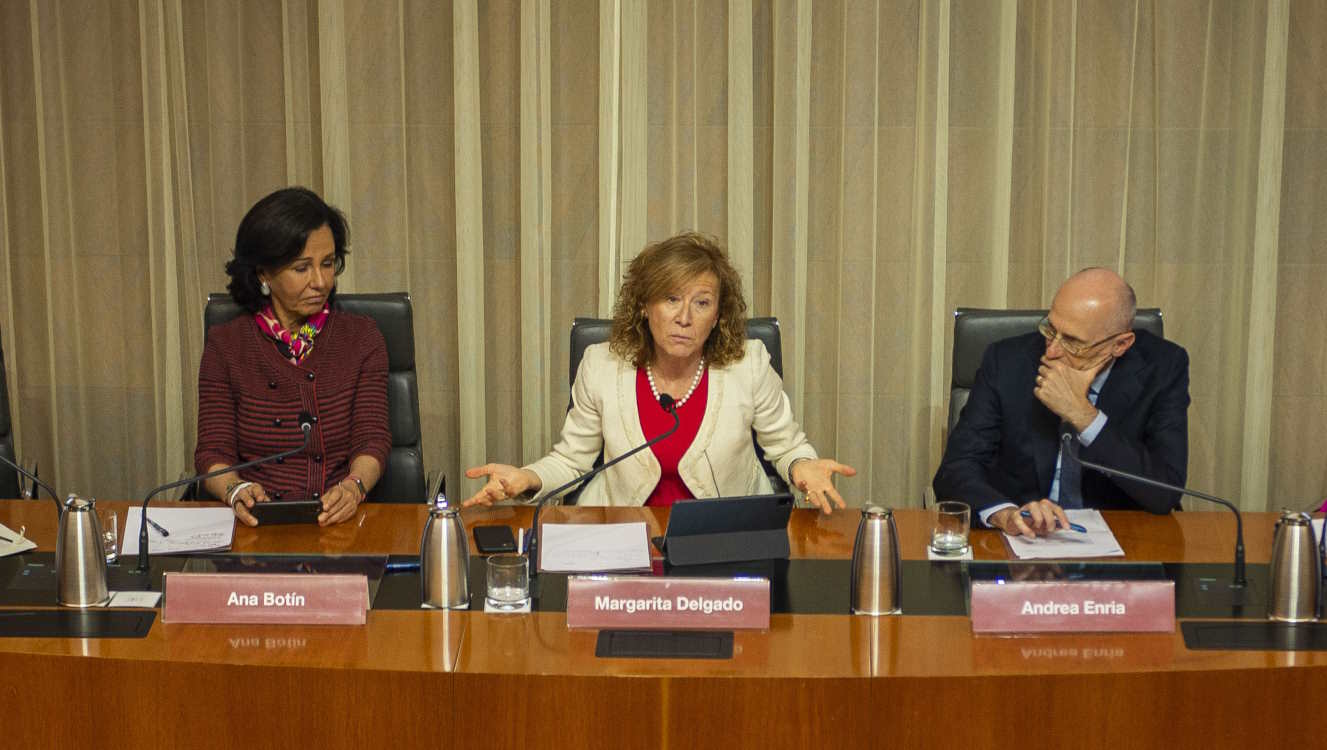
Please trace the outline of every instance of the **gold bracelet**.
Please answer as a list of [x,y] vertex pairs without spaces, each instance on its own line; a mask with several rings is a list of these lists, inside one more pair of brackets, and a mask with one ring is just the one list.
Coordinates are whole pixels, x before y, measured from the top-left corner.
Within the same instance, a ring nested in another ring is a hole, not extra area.
[[799,463],[805,461],[810,461],[815,460],[810,457],[802,456],[795,459],[789,464],[788,471],[788,482],[791,487],[796,487],[792,474],[793,474],[793,468]]

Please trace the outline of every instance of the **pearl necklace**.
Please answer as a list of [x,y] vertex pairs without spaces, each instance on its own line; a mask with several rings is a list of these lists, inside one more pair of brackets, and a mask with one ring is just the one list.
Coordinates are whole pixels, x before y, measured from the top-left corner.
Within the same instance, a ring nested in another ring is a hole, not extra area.
[[[694,376],[689,389],[681,399],[676,401],[675,408],[681,408],[689,399],[694,393],[701,379],[705,366],[705,359],[702,357],[699,362],[697,370]],[[648,383],[655,401],[658,402],[660,395],[655,383],[654,377],[651,369],[647,364],[646,369]]]

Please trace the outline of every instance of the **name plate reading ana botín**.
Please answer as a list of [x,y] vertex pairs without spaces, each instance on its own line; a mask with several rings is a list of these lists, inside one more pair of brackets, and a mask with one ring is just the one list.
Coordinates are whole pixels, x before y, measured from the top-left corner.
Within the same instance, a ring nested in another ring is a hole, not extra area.
[[768,629],[770,617],[770,584],[766,578],[682,578],[639,576],[574,576],[568,579],[567,602],[568,626],[574,628],[731,630],[738,629]]
[[1173,632],[1175,627],[1175,602],[1174,581],[1140,581],[1010,582],[973,582],[971,592],[971,619],[974,633],[1097,632]]
[[172,573],[165,573],[163,588],[166,597],[161,619],[167,623],[240,623],[364,625],[369,602],[366,576],[354,574],[191,573]]

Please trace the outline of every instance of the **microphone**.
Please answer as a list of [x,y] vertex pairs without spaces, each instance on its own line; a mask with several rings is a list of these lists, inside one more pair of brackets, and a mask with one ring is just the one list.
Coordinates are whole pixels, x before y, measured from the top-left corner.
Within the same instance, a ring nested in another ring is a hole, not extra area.
[[249,468],[301,453],[306,450],[310,442],[313,423],[313,418],[308,411],[300,411],[297,417],[303,436],[303,441],[299,447],[268,456],[230,466],[203,474],[161,485],[151,490],[147,495],[142,505],[142,517],[140,521],[138,563],[134,573],[147,574],[149,570],[148,561],[149,554],[148,543],[148,518],[147,513],[148,505],[152,498],[161,492],[188,484],[202,481],[231,472]]
[[19,473],[20,475],[33,482],[34,488],[39,487],[47,491],[55,505],[58,517],[62,510],[58,493],[49,485],[38,478],[34,473],[30,473],[17,463],[8,459],[5,455],[0,455],[0,462]]
[[635,454],[660,442],[676,432],[680,425],[675,399],[667,394],[660,394],[659,405],[672,416],[674,421],[673,426],[661,434],[609,461],[573,479],[544,496],[535,506],[532,525],[526,546],[526,552],[529,557],[529,577],[532,583],[536,579],[538,570],[538,539],[539,517],[543,506],[550,500],[580,482],[587,482],[601,472]]
[[1061,437],[1065,455],[1075,456],[1080,465],[1110,476],[1129,480],[1143,484],[1195,497],[1224,506],[1235,514],[1237,527],[1232,588],[1242,589],[1247,586],[1245,563],[1245,551],[1242,526],[1242,517],[1237,507],[1229,501],[1210,495],[1183,487],[1173,485],[1129,472],[1099,464],[1077,457],[1077,452],[1068,451],[1073,435],[1066,434]]

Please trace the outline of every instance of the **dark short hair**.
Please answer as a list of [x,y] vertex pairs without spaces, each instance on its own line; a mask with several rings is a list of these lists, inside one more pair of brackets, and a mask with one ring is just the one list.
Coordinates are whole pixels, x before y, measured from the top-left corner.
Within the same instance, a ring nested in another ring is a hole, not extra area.
[[[235,303],[253,313],[266,306],[267,300],[260,292],[259,270],[274,271],[292,262],[302,254],[310,233],[326,225],[334,238],[336,270],[338,276],[344,269],[347,255],[348,227],[345,217],[339,210],[323,201],[315,192],[302,187],[287,187],[271,193],[254,204],[241,220],[236,237],[233,259],[227,262],[225,271],[231,278],[227,288]],[[334,299],[335,289],[328,296],[329,303]]]

